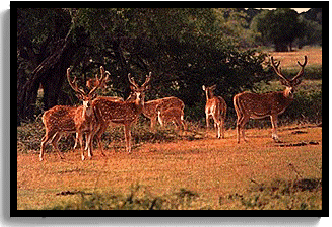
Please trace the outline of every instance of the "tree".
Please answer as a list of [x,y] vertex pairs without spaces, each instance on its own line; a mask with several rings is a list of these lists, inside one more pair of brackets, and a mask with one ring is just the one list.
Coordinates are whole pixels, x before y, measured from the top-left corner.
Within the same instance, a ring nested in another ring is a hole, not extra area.
[[304,35],[305,27],[303,23],[299,20],[299,14],[295,11],[291,9],[287,8],[277,8],[279,9],[268,11],[270,10],[264,10],[253,19],[251,26],[252,29],[260,33],[260,40],[264,43],[273,43],[275,47],[275,51],[280,52],[285,52],[292,50],[292,45],[293,41],[297,38],[302,38]]
[[[143,81],[146,75],[152,71],[152,88],[145,97],[149,99],[174,95],[184,100],[186,106],[194,106],[203,101],[201,88],[203,84],[208,85],[217,84],[218,89],[230,105],[232,105],[232,97],[236,93],[252,87],[255,82],[269,79],[262,65],[265,55],[251,51],[245,51],[241,50],[235,37],[241,32],[240,25],[243,21],[236,23],[235,29],[230,29],[233,22],[243,15],[232,10],[228,11],[205,8],[201,9],[197,8],[81,8],[77,9],[47,9],[39,15],[40,11],[31,9],[18,9],[18,31],[27,30],[22,34],[18,34],[18,99],[19,119],[33,118],[35,98],[39,83],[43,83],[45,90],[45,110],[59,103],[59,99],[66,90],[65,75],[66,69],[70,66],[74,67],[73,73],[84,76],[79,77],[81,84],[101,65],[111,73],[109,84],[111,88],[109,95],[117,95],[125,98],[129,95],[128,72],[135,76],[138,83]],[[33,58],[28,57],[29,53]]]
[[[37,91],[41,83],[44,88],[44,100],[45,108],[48,109],[58,103],[58,98],[63,94],[61,90],[65,76],[66,70],[72,62],[73,56],[79,55],[81,47],[86,39],[86,35],[79,29],[73,29],[71,22],[72,20],[70,11],[62,9],[17,9],[17,88],[18,92],[17,97],[17,126],[22,120],[34,118]],[[73,37],[74,32],[76,37],[74,41]]]

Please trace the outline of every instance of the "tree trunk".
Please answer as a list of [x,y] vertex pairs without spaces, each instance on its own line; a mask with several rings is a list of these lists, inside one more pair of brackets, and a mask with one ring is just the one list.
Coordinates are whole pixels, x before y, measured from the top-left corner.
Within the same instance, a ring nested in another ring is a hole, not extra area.
[[[18,85],[17,106],[18,109],[17,114],[18,114],[17,118],[18,120],[17,125],[20,125],[21,120],[26,120],[33,119],[38,88],[42,80],[43,88],[47,87],[47,94],[45,93],[46,96],[51,97],[51,103],[47,103],[48,108],[56,104],[57,95],[49,95],[49,91],[52,94],[59,93],[59,88],[61,88],[63,80],[61,77],[64,77],[65,73],[63,75],[53,73],[60,71],[57,66],[62,64],[59,64],[60,59],[68,45],[69,40],[65,39],[67,40],[62,40],[53,54],[47,58],[35,68],[29,77],[30,79],[26,80],[24,84]],[[66,60],[70,63],[70,58]],[[60,70],[64,72],[66,70]],[[48,88],[52,87],[52,89]]]

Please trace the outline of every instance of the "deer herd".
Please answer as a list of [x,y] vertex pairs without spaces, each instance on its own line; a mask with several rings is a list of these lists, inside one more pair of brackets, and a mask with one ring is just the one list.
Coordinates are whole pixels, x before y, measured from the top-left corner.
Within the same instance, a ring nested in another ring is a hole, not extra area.
[[[50,142],[58,153],[60,158],[64,158],[58,147],[58,143],[62,135],[70,133],[76,133],[75,149],[79,143],[81,147],[81,159],[85,160],[84,150],[87,150],[88,158],[92,158],[93,139],[95,136],[97,145],[100,149],[102,155],[104,155],[101,143],[101,136],[107,129],[109,125],[123,125],[125,134],[126,152],[131,153],[131,128],[137,121],[140,114],[151,120],[150,124],[151,130],[154,130],[157,120],[161,126],[173,122],[178,128],[187,129],[184,119],[184,109],[185,105],[183,101],[176,97],[166,97],[154,100],[144,101],[146,91],[150,89],[151,72],[146,77],[145,81],[141,86],[136,83],[133,77],[128,73],[128,79],[130,86],[131,92],[129,96],[125,101],[122,97],[103,96],[99,96],[95,93],[98,88],[107,88],[106,84],[109,80],[110,73],[100,66],[100,78],[96,74],[95,79],[87,81],[86,85],[90,90],[87,94],[83,89],[78,87],[76,75],[73,80],[70,77],[71,69],[67,68],[67,79],[71,88],[74,90],[76,95],[83,102],[80,106],[57,105],[45,112],[42,119],[46,129],[46,134],[42,140],[39,157],[41,162],[44,158],[45,145]],[[241,133],[244,141],[247,141],[245,134],[245,126],[249,119],[257,119],[270,117],[272,126],[272,137],[276,142],[280,141],[277,135],[277,116],[283,113],[293,99],[295,87],[301,83],[301,78],[304,73],[304,69],[307,63],[307,55],[303,64],[298,62],[301,68],[300,72],[291,79],[288,79],[282,74],[279,66],[280,61],[276,64],[271,56],[271,64],[273,69],[279,78],[281,83],[285,88],[283,91],[271,92],[261,94],[249,92],[243,92],[234,96],[234,104],[237,115],[237,140],[240,144]],[[206,94],[206,103],[205,107],[206,121],[206,127],[209,128],[210,117],[213,119],[217,138],[224,138],[226,113],[227,107],[225,100],[220,96],[215,96],[213,91],[216,89],[216,85],[208,87],[203,85],[202,88]],[[85,134],[85,148],[83,148],[83,138]]]

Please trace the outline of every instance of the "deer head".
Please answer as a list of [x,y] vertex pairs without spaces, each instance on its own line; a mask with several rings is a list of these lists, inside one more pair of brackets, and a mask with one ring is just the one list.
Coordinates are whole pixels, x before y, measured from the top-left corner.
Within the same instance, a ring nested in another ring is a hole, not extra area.
[[307,56],[305,56],[305,60],[303,64],[301,64],[298,60],[298,63],[301,67],[301,69],[297,75],[296,75],[291,79],[287,79],[281,72],[281,68],[280,66],[278,70],[278,67],[280,63],[280,61],[279,60],[276,64],[274,61],[272,56],[271,59],[271,63],[272,67],[277,75],[279,76],[281,84],[285,86],[286,86],[285,93],[286,96],[288,96],[292,97],[295,90],[295,86],[299,85],[302,82],[301,77],[302,77],[304,73],[304,69],[307,63]]
[[129,72],[128,77],[129,81],[132,92],[130,96],[127,100],[135,100],[137,103],[144,104],[144,100],[145,92],[150,89],[150,85],[149,85],[151,78],[151,73],[150,71],[149,75],[146,75],[146,79],[144,83],[140,86],[136,83],[133,77],[132,78],[130,73]]
[[77,83],[76,79],[77,81],[76,75],[73,80],[74,81],[71,81],[70,76],[71,69],[69,67],[67,70],[67,77],[69,84],[76,93],[76,96],[83,101],[83,110],[82,115],[87,114],[89,117],[92,113],[91,102],[97,95],[95,92],[97,88],[101,85],[104,78],[104,76],[105,72],[103,67],[101,65],[100,70],[101,75],[99,79],[97,75],[96,76],[96,85],[90,90],[88,94],[86,94],[84,90],[80,88],[79,89]]
[[213,92],[216,88],[216,84],[214,85],[209,87],[205,87],[205,85],[202,86],[203,91],[207,92],[206,93],[206,98],[208,99],[213,97],[214,96]]

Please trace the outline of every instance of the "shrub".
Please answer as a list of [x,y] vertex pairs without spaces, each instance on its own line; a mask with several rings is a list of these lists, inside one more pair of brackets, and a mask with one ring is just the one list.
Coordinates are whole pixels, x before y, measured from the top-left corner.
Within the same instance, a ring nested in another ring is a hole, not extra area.
[[277,179],[273,179],[270,183],[260,184],[251,179],[252,184],[249,189],[242,194],[236,193],[220,196],[216,202],[214,199],[203,199],[198,193],[182,188],[174,193],[158,196],[152,196],[145,186],[140,185],[132,186],[128,194],[115,195],[111,193],[87,193],[78,191],[64,194],[76,195],[76,196],[45,208],[48,210],[182,210],[201,209],[230,210],[234,209],[239,210],[254,210],[258,209],[263,210],[317,210],[322,209],[322,179],[314,178],[302,178],[293,180]]

